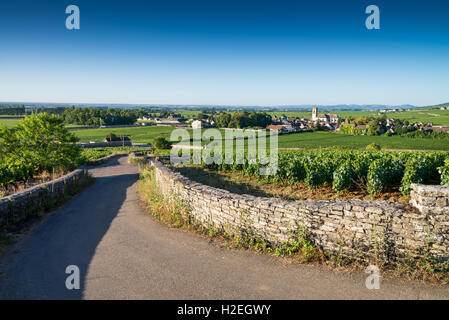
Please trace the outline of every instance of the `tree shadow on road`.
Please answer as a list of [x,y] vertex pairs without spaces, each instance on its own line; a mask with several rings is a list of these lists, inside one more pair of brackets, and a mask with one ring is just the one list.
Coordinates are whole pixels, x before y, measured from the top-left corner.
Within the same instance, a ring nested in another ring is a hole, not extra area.
[[[0,279],[0,299],[82,299],[84,287],[89,266],[94,256],[98,245],[110,227],[112,220],[116,217],[126,198],[127,189],[138,180],[138,173],[95,178],[95,183],[78,196],[51,214],[41,226],[37,227],[35,231],[25,239],[13,246],[0,262],[0,270],[2,275]],[[66,285],[66,279],[71,274],[66,274],[66,268],[70,265],[78,266],[80,273],[80,290],[67,290]],[[113,165],[112,161],[107,165]]]

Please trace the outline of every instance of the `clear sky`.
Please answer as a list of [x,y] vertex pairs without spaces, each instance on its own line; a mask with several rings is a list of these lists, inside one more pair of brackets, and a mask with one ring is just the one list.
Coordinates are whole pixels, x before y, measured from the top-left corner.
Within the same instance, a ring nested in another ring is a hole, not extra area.
[[[275,1],[253,0],[164,0],[151,1],[80,0],[34,1],[0,1],[0,101],[121,103],[138,104],[213,104],[227,105],[372,104],[403,104],[430,105],[449,101],[449,0],[412,1],[408,0]],[[79,5],[81,15],[81,29],[68,31],[65,26],[65,8],[71,4]],[[367,30],[365,26],[365,9],[370,3],[380,7],[380,30]]]

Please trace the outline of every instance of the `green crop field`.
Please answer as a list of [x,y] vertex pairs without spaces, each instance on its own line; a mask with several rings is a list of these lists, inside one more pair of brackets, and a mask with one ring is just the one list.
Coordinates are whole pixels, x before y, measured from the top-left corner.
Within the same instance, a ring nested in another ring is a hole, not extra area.
[[75,130],[71,131],[78,137],[79,137],[81,142],[87,142],[91,141],[98,142],[102,142],[106,136],[110,133],[117,135],[124,135],[129,136],[132,142],[147,143],[151,143],[152,140],[157,137],[160,136],[164,137],[168,139],[171,133],[175,128],[174,126],[149,126],[145,127],[137,127],[115,128],[93,129],[87,129]]
[[[21,119],[5,119],[6,116],[0,116],[0,126],[5,125],[6,125],[7,128],[11,128],[15,127],[19,123]],[[79,125],[67,124],[66,123],[66,127],[70,128],[71,127],[83,127]]]
[[386,137],[388,136],[356,136],[325,132],[306,132],[279,136],[279,147],[284,148],[295,148],[302,147],[307,148],[330,147],[340,147],[365,148],[368,144],[375,143],[379,145],[383,148],[392,149],[404,149],[427,150],[449,150],[449,140],[437,139],[412,138],[396,136]]
[[5,119],[5,118],[0,116],[0,126],[5,125],[6,125],[7,128],[11,128],[15,126],[19,123],[20,119]]
[[[449,150],[449,140],[438,139],[411,138],[396,136],[356,136],[325,132],[307,132],[284,135],[280,135],[278,145],[281,148],[320,148],[337,147],[360,148],[365,148],[368,144],[375,143],[386,149],[402,149],[425,150]],[[72,131],[79,137],[81,142],[87,142],[91,141],[100,142],[110,133],[129,136],[133,142],[148,143],[159,136],[169,139],[172,131],[177,127],[171,126],[148,126],[146,127],[112,128],[98,129],[85,129]],[[220,130],[224,139],[225,135],[224,130]],[[209,144],[209,142],[203,142],[202,144]]]
[[449,125],[449,110],[443,110],[421,109],[414,110],[398,113],[392,113],[390,117],[392,118],[405,119],[411,122],[431,122],[435,125]]

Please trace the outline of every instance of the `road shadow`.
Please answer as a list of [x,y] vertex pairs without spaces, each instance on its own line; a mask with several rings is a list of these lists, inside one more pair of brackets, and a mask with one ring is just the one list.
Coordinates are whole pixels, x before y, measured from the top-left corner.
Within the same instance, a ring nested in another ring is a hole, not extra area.
[[[138,179],[138,173],[109,176],[96,178],[95,182],[82,193],[60,208],[51,213],[48,218],[27,237],[9,249],[0,262],[0,299],[81,299],[89,266],[95,254],[96,248],[110,227],[112,221],[117,215],[126,199],[127,191]],[[66,274],[66,269],[70,264],[79,267],[81,290],[67,290],[66,285],[66,279],[71,274]],[[118,163],[118,158],[108,162],[106,166],[113,166]]]

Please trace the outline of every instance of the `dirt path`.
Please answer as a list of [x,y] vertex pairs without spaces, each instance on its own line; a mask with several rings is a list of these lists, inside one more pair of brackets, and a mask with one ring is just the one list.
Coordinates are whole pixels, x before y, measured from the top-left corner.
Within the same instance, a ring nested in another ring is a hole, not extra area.
[[[432,298],[449,299],[448,287],[436,287],[412,283],[402,283],[395,281],[382,281],[380,290],[368,290],[365,286],[366,274],[358,273],[348,275],[336,273],[316,267],[293,265],[284,265],[281,259],[247,252],[219,248],[198,235],[169,229],[144,212],[138,200],[136,185],[138,179],[137,166],[127,164],[127,157],[119,157],[111,160],[106,164],[91,170],[97,181],[81,194],[53,213],[35,230],[20,242],[10,247],[0,262],[0,299],[253,299],[401,299]],[[68,265],[77,265],[80,270],[80,290],[66,290],[65,283],[67,275],[65,271]]]

